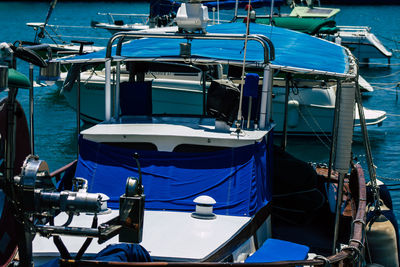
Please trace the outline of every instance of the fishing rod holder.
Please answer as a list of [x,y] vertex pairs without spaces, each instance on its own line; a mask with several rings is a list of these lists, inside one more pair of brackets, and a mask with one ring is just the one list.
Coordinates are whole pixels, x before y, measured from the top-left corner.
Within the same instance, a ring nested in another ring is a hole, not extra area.
[[48,46],[47,49],[48,58],[47,63],[47,67],[41,67],[40,70],[39,80],[44,81],[56,81],[61,78],[60,77],[61,72],[60,69],[60,62],[56,61],[52,61],[52,50],[50,46]]
[[60,67],[60,62],[50,61],[48,62],[48,66],[44,68],[40,68],[40,71],[39,80],[44,81],[57,81],[59,78],[60,80],[60,72],[61,74]]

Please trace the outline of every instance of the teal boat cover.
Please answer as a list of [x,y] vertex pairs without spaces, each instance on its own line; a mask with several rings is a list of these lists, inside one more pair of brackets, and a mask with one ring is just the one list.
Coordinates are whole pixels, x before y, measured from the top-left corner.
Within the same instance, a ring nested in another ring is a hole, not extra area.
[[[304,73],[321,72],[328,72],[334,75],[347,75],[349,71],[349,57],[342,46],[305,34],[282,28],[259,24],[251,23],[250,28],[250,34],[259,34],[264,35],[272,41],[275,49],[275,59],[270,62],[273,66],[282,67],[295,68]],[[180,58],[180,44],[186,40],[177,39],[143,38],[144,39],[137,39],[123,45],[122,49],[121,56],[127,58],[151,59],[168,58]],[[191,57],[193,62],[197,58],[204,58],[239,62],[243,61],[244,49],[244,40],[198,40],[190,40],[191,44]],[[227,23],[207,27],[207,33],[224,34],[244,34],[247,26],[243,23]],[[251,64],[263,64],[264,60],[264,55],[262,45],[256,41],[249,41],[247,46],[246,63]],[[61,60],[67,62],[99,62],[104,61],[105,55],[105,50]],[[115,56],[115,46],[112,53]]]

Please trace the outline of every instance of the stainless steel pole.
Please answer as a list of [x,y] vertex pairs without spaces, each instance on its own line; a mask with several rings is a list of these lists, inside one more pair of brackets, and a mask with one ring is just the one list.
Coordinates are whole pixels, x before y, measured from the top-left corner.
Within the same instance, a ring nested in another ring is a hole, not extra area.
[[288,105],[290,89],[289,82],[290,76],[289,72],[287,75],[286,73],[285,82],[286,87],[285,94],[285,104],[284,115],[283,130],[283,134],[281,142],[281,147],[284,151],[286,150],[287,142],[287,125],[288,109]]
[[[80,74],[81,68],[79,68],[79,73],[77,79],[77,99],[76,117],[77,123],[77,133],[79,137],[80,131],[80,103],[81,105],[80,96],[80,83],[81,79],[80,78]],[[79,140],[78,138],[77,147],[77,154],[79,157]]]
[[30,130],[30,138],[31,154],[35,155],[34,142],[34,103],[33,78],[33,74],[34,66],[31,62],[29,65],[29,78],[30,82],[29,95],[29,110]]

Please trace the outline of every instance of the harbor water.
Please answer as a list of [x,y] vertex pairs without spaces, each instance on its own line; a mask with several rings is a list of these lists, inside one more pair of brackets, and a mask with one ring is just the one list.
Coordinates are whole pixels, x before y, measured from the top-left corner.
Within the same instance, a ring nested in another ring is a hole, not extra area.
[[[400,82],[400,19],[400,5],[394,6],[347,6],[331,6],[341,8],[341,12],[336,16],[337,25],[369,26],[386,47],[395,51],[389,66],[387,59],[379,59],[371,60],[369,65],[360,64],[360,72],[363,77],[374,86],[374,92],[363,94],[363,100],[364,106],[371,109],[383,110],[387,112],[387,118],[380,127],[371,125],[368,129],[374,162],[377,168],[377,177],[388,185],[391,191],[397,219],[400,223],[400,103],[398,97],[400,90],[397,86]],[[35,88],[35,151],[42,159],[47,161],[51,170],[56,170],[76,158],[77,142],[76,118],[75,111],[68,106],[66,101],[57,88],[51,86]],[[111,34],[104,29],[94,29],[90,27],[91,20],[107,20],[98,15],[98,12],[107,13],[148,13],[149,4],[145,2],[111,2],[67,2],[59,1],[50,17],[49,24],[69,26],[75,26],[70,28],[58,27],[58,33],[64,36],[65,40],[77,39],[94,41],[96,45],[104,45]],[[25,24],[29,22],[44,22],[49,8],[48,2],[25,2],[11,1],[9,2],[0,2],[0,42],[13,43],[18,40],[33,41],[35,34],[34,30]],[[288,151],[305,161],[316,162],[328,162],[330,136],[321,136],[317,138],[290,138],[288,142]],[[354,155],[362,165],[368,178],[368,171],[362,139],[361,130],[356,128],[353,145]],[[25,110],[28,111],[28,90],[21,89],[18,94],[18,99],[22,104]],[[233,11],[222,10],[220,14],[220,19],[230,19],[233,15]],[[18,61],[18,70],[28,75],[28,64]],[[270,14],[269,8],[257,10],[257,14]],[[287,7],[281,7],[283,13],[289,11]],[[7,93],[3,92],[0,97],[5,97]],[[36,76],[39,70],[35,69]]]

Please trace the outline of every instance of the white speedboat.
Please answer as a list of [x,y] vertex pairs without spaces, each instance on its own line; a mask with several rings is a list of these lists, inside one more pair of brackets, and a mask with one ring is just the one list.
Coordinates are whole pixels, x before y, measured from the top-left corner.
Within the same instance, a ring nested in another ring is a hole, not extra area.
[[[312,3],[307,6],[294,6],[290,14],[284,14],[272,18],[273,25],[302,32],[326,39],[333,42],[339,43],[349,48],[356,57],[362,62],[368,63],[370,58],[387,58],[389,62],[392,54],[372,32],[370,27],[364,26],[337,26],[334,18],[341,10],[337,8],[313,6],[313,1],[308,1]],[[254,14],[256,23],[271,24],[270,16],[258,15]],[[243,16],[236,15],[234,20],[243,19]]]
[[[47,57],[50,49],[51,53],[52,53],[51,57],[65,56],[68,55],[78,54],[95,52],[103,49],[105,47],[95,46],[93,41],[73,40],[70,42],[66,42],[65,40],[61,39],[61,35],[57,33],[57,29],[62,28],[67,28],[71,26],[54,25],[42,23],[30,22],[25,24],[34,29],[36,38],[33,42],[27,41],[22,41],[20,44],[24,46],[33,47],[41,44],[49,46],[36,50],[43,57]],[[44,43],[43,40],[49,41],[48,43]],[[43,34],[40,38],[39,36],[41,32]]]
[[101,16],[106,17],[107,22],[94,21],[93,19],[91,22],[91,27],[96,28],[104,29],[108,31],[113,34],[117,32],[124,31],[138,31],[171,26],[175,24],[174,19],[176,15],[176,12],[180,4],[179,2],[167,0],[151,0],[149,4],[149,14],[117,13],[97,13]]
[[388,50],[376,36],[371,32],[371,28],[366,26],[338,26],[338,31],[335,35],[326,36],[328,40],[340,42],[351,50],[354,55],[362,62],[368,63],[370,58],[387,58],[389,61],[392,56],[392,52]]
[[[289,114],[288,129],[291,134],[309,135],[320,134],[332,134],[333,114],[335,104],[336,84],[317,81],[296,79],[292,82],[289,97]],[[177,114],[202,113],[202,100],[203,96],[202,77],[200,72],[181,73],[171,65],[166,73],[158,70],[146,72],[145,80],[152,82],[153,109],[154,113],[164,113],[164,109],[174,108]],[[80,95],[81,103],[80,111],[82,120],[88,123],[98,123],[104,120],[104,88],[105,80],[104,71],[89,70],[81,73]],[[275,129],[278,133],[283,131],[283,127],[285,100],[285,83],[283,79],[274,79],[273,113],[277,125]],[[378,110],[372,110],[364,108],[364,111],[368,125],[380,125],[386,118],[386,112]],[[77,87],[76,82],[72,88],[62,90],[62,94],[66,97],[68,104],[75,109],[77,101]],[[224,74],[222,65],[213,69],[208,76],[213,75],[215,79],[224,79],[228,81],[228,73]],[[57,85],[61,89],[67,75],[64,73],[61,80],[57,81]],[[122,74],[119,82],[128,82],[129,74]],[[358,116],[355,125],[359,125]],[[211,82],[206,82],[207,89]],[[234,79],[235,83],[241,82]]]

